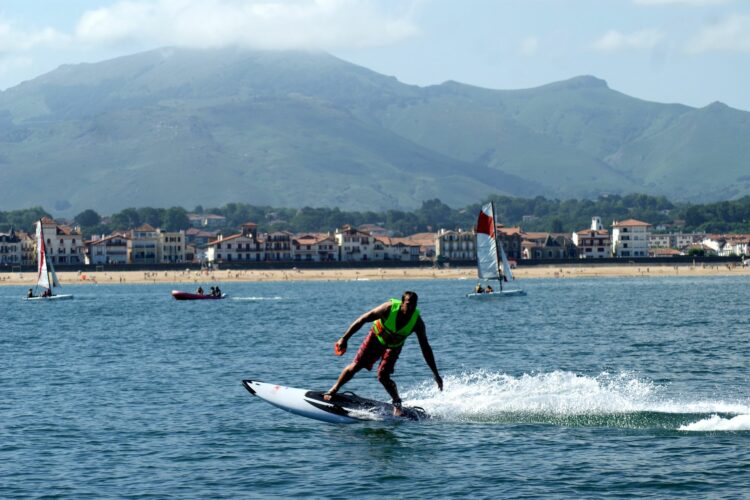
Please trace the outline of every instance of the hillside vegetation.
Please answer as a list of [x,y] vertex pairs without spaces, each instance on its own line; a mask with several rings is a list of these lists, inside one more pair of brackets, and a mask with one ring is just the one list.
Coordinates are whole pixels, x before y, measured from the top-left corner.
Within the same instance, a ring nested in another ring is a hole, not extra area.
[[232,202],[263,206],[321,206],[352,210],[413,210],[426,200],[439,199],[451,206],[464,206],[493,194],[521,197],[584,198],[641,192],[681,201],[703,202],[737,198],[749,194],[750,114],[716,103],[701,109],[642,101],[611,90],[603,80],[587,76],[525,90],[489,90],[453,82],[427,87],[412,86],[322,53],[222,49],[201,51],[165,48],[93,64],[68,65],[0,93],[0,210],[42,205],[69,216],[88,208],[110,213],[132,206],[215,206]]

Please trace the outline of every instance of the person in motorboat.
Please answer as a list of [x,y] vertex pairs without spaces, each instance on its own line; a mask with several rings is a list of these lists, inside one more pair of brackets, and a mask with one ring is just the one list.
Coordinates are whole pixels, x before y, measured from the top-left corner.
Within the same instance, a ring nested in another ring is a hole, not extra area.
[[217,285],[214,290],[214,296],[219,297],[221,297],[222,293],[220,290],[219,286]]
[[204,295],[204,291],[202,287],[200,286],[199,286],[196,292],[199,295]]
[[481,283],[477,283],[476,287],[475,288],[475,293],[479,294],[484,293],[484,290],[482,286],[481,287]]
[[367,336],[360,346],[352,362],[343,369],[336,382],[324,395],[324,400],[329,400],[350,380],[363,368],[370,371],[376,361],[380,359],[377,375],[379,380],[391,397],[395,416],[402,416],[401,401],[396,384],[391,378],[397,361],[406,340],[411,333],[416,333],[422,353],[427,365],[432,371],[439,390],[443,390],[443,381],[438,371],[432,350],[427,337],[425,325],[417,308],[418,295],[414,292],[406,291],[400,300],[393,298],[365,313],[354,321],[334,346],[334,350],[337,355],[342,355],[346,352],[348,340],[366,323],[372,322],[373,324]]

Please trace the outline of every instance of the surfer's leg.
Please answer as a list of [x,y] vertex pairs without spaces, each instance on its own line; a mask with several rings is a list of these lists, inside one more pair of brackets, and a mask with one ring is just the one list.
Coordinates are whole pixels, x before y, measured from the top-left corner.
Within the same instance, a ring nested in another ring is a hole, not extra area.
[[343,369],[339,377],[336,382],[324,395],[324,400],[330,400],[333,395],[336,394],[341,387],[354,377],[354,376],[362,367],[353,362],[349,365]]
[[391,377],[395,369],[395,365],[401,351],[401,347],[396,348],[387,349],[383,355],[381,362],[378,369],[378,379],[391,397],[394,405],[394,415],[401,416],[401,399],[396,384]]
[[378,341],[371,332],[365,339],[360,346],[353,362],[343,369],[336,383],[324,395],[324,400],[330,400],[332,396],[338,392],[343,385],[353,378],[355,374],[363,368],[371,370],[374,363],[382,354],[383,351]]

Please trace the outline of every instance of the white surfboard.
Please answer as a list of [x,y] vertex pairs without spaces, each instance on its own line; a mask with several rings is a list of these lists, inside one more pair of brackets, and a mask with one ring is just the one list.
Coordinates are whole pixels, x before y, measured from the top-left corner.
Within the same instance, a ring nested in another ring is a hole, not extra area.
[[250,380],[243,380],[244,387],[252,394],[277,407],[289,412],[309,418],[331,423],[353,423],[366,420],[422,420],[429,417],[421,408],[403,407],[403,416],[397,417],[393,415],[394,408],[392,404],[360,397],[350,392],[339,393],[333,396],[330,401],[326,401],[323,396],[323,392],[289,387]]

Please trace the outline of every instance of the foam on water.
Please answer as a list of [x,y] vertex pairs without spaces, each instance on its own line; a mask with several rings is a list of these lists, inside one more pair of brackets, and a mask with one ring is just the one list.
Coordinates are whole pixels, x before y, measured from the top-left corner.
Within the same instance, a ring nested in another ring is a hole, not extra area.
[[[407,404],[421,406],[432,416],[448,421],[518,423],[552,423],[566,425],[595,425],[637,427],[655,427],[685,430],[708,430],[683,428],[687,426],[713,425],[715,430],[745,430],[738,427],[750,424],[750,406],[749,402],[693,401],[670,398],[665,387],[641,379],[631,373],[603,373],[594,377],[563,371],[515,376],[496,372],[479,371],[446,377],[443,392],[439,392],[432,381],[404,393]],[[712,414],[723,414],[725,418],[718,415],[705,419]],[[722,421],[732,423],[723,426]],[[696,418],[702,419],[692,425]]]
[[705,419],[686,425],[681,426],[678,430],[685,431],[710,432],[717,431],[750,431],[750,414],[744,414],[729,418],[724,418],[718,415],[713,415]]

